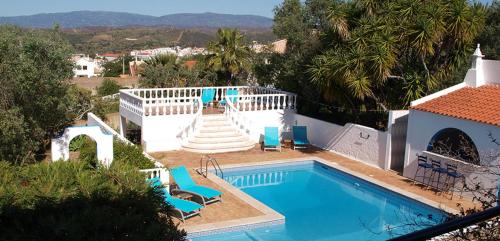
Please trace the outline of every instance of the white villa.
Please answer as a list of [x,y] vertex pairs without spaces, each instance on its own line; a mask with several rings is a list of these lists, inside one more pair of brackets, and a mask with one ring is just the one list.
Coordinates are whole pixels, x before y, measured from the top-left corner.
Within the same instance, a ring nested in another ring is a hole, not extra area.
[[[406,149],[404,159],[404,176],[412,178],[415,174],[417,155],[425,155],[434,160],[441,160],[445,164],[450,163],[458,165],[458,169],[462,171],[469,181],[477,177],[483,179],[482,183],[487,187],[495,187],[498,176],[493,174],[487,175],[488,170],[478,171],[479,167],[487,167],[498,174],[500,169],[500,108],[500,61],[482,59],[483,56],[478,45],[473,55],[472,67],[468,71],[463,82],[459,84],[412,102],[408,117],[408,123]],[[446,142],[449,148],[447,156],[436,154],[436,146],[440,142]],[[468,147],[464,150],[463,145]]]
[[[180,186],[175,176],[188,167],[206,178],[195,180],[204,184],[210,183],[225,193],[232,193],[238,200],[238,205],[230,198],[216,205],[205,205],[193,214],[206,213],[210,218],[205,220],[203,216],[192,216],[198,221],[191,223],[185,219],[183,213],[192,213],[176,206],[181,214],[182,225],[193,238],[202,237],[212,232],[249,227],[272,224],[284,224],[286,217],[242,192],[237,188],[276,186],[293,181],[293,175],[281,170],[262,171],[262,166],[292,166],[297,163],[320,163],[323,170],[336,170],[350,174],[339,179],[345,182],[349,175],[360,178],[339,186],[343,190],[353,190],[352,200],[361,200],[373,209],[372,203],[379,203],[380,210],[373,213],[376,225],[384,231],[388,224],[379,218],[392,211],[384,208],[394,206],[403,210],[412,211],[414,206],[404,206],[408,199],[402,199],[399,204],[390,205],[386,198],[372,198],[370,185],[363,185],[365,181],[384,188],[379,192],[396,193],[431,207],[455,213],[450,206],[457,203],[440,194],[451,192],[451,197],[465,186],[455,176],[468,183],[477,183],[489,190],[496,190],[500,169],[500,61],[484,60],[478,45],[473,57],[473,62],[463,82],[412,102],[409,110],[389,111],[387,130],[382,131],[356,124],[336,125],[296,113],[297,107],[297,95],[277,89],[257,86],[194,87],[178,88],[132,89],[120,89],[120,123],[118,132],[90,112],[86,126],[67,128],[64,134],[52,140],[52,157],[54,161],[68,159],[71,139],[78,135],[88,135],[97,142],[97,158],[106,166],[110,166],[113,158],[113,137],[127,144],[133,145],[126,137],[127,123],[132,122],[141,128],[140,142],[146,157],[154,161],[157,168],[142,170],[149,178],[158,178],[169,192],[170,176]],[[281,142],[289,142],[293,139],[292,131],[294,126],[306,126],[308,143],[316,147],[305,152],[285,149],[282,153],[273,153],[266,157],[253,148],[264,139],[265,127],[278,127]],[[222,171],[227,169],[254,170],[249,174],[225,177]],[[242,217],[236,208],[256,208],[261,214],[257,216]],[[239,153],[220,155],[221,167],[216,159],[199,153],[220,153],[235,152]],[[293,188],[308,190],[313,186],[298,179]],[[180,152],[158,153],[159,158],[168,155],[168,160],[154,158],[149,153],[170,151],[185,150]],[[324,195],[320,198],[334,198],[324,202],[329,205],[339,196]],[[228,213],[239,214],[226,220],[217,220]],[[423,166],[429,171],[421,173],[416,179],[416,173]],[[278,195],[292,194],[296,198],[295,192],[280,191]],[[472,203],[470,198],[463,198],[460,203]],[[213,165],[215,173],[209,173],[209,162]],[[290,159],[276,160],[270,156],[277,157],[282,156]],[[423,186],[413,185],[411,180],[423,183]],[[193,169],[200,155],[199,168]],[[463,196],[470,197],[473,192],[464,192]],[[426,193],[432,200],[420,195]],[[318,185],[323,189],[328,185]],[[442,191],[439,195],[433,190]]]
[[74,77],[85,77],[90,78],[98,75],[95,73],[99,71],[95,71],[100,68],[99,64],[93,59],[89,57],[74,57],[73,60],[75,65],[73,70],[74,74]]
[[[478,47],[474,55],[473,67],[468,72],[464,82],[413,102],[409,111],[390,111],[387,132],[355,124],[341,126],[297,114],[297,98],[295,94],[275,89],[255,86],[176,88],[162,89],[129,89],[120,91],[120,135],[125,136],[127,121],[132,122],[141,127],[141,141],[145,152],[161,152],[175,150],[183,150],[202,153],[214,153],[249,150],[262,141],[265,126],[277,126],[280,130],[282,140],[291,139],[291,125],[307,125],[309,141],[318,147],[382,169],[391,169],[402,172],[404,176],[414,178],[417,155],[426,155],[430,159],[443,160],[443,165],[449,162],[458,163],[460,170],[464,172],[479,165],[499,165],[499,146],[491,140],[500,138],[500,61],[483,60]],[[450,138],[450,129],[453,136],[459,134],[471,142],[480,157],[480,163],[467,163],[467,160],[443,156],[432,152],[431,144],[440,138]],[[201,96],[204,89],[215,89],[216,93],[212,105],[225,101],[227,104],[219,108],[219,114],[204,114]],[[237,98],[230,98],[225,95],[229,89],[237,89]]]

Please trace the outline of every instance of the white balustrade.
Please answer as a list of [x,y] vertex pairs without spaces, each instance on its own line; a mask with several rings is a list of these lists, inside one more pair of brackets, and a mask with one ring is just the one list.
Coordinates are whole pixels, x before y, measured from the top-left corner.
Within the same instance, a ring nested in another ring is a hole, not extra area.
[[177,137],[181,143],[182,143],[186,142],[191,135],[193,135],[196,130],[196,127],[200,125],[202,120],[201,117],[202,117],[203,105],[201,98],[202,97],[197,97],[195,102],[194,102],[197,106],[197,111],[191,121],[183,128],[181,130],[178,134]]
[[296,95],[288,92],[270,88],[250,86],[225,86],[221,87],[202,87],[170,88],[138,89],[120,90],[120,107],[142,117],[153,116],[191,114],[196,114],[200,108],[198,102],[204,89],[215,89],[214,101],[220,101],[226,98],[227,91],[230,89],[238,89],[238,94],[233,104],[236,109],[240,111],[252,111],[275,110],[296,109]]
[[224,114],[226,115],[227,119],[229,119],[235,127],[239,129],[240,132],[250,136],[252,135],[251,130],[252,132],[252,128],[250,128],[252,125],[251,120],[246,117],[246,116],[242,114],[240,110],[234,106],[234,104],[231,100],[231,99],[236,97],[233,97],[227,96],[226,99],[225,111]]

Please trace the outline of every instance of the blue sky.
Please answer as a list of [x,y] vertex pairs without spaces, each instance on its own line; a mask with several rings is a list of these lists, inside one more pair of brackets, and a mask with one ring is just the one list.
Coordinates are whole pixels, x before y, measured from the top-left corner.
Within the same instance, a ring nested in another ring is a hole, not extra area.
[[[40,13],[47,13],[62,12],[82,10],[91,10],[114,11],[144,14],[158,16],[175,13],[195,13],[208,12],[238,14],[251,14],[269,17],[273,17],[272,10],[275,6],[282,2],[282,0],[75,0],[0,0],[0,16],[7,16],[28,15]],[[479,0],[482,2],[491,2],[491,0]]]
[[81,10],[96,10],[109,11],[128,12],[158,16],[175,13],[195,13],[208,12],[238,14],[251,14],[272,17],[272,9],[283,0],[77,0],[0,0],[0,16],[7,16],[28,15],[40,13],[46,13],[63,12]]

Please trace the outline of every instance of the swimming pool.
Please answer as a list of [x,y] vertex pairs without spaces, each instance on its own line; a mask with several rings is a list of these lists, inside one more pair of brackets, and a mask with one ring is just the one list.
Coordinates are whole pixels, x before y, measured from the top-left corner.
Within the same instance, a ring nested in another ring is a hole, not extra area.
[[191,239],[196,241],[215,240],[319,240],[384,240],[442,222],[446,216],[444,212],[338,170],[322,163],[314,161],[307,161],[291,164],[280,164],[238,168],[224,169],[224,180],[285,216],[285,224],[223,233]]

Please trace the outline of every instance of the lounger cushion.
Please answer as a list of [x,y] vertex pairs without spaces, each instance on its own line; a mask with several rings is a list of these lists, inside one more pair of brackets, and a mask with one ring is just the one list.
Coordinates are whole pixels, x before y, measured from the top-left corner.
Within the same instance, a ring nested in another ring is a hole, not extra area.
[[186,213],[188,213],[201,209],[202,207],[200,204],[190,201],[172,197],[165,197],[165,201],[167,202],[175,208],[176,208]]
[[278,129],[277,127],[265,127],[264,146],[274,146],[272,147],[278,146],[280,145]]
[[306,126],[293,126],[293,141],[295,145],[305,145],[309,144],[309,142],[307,136],[307,130]]
[[198,185],[194,186],[193,186],[182,189],[182,190],[190,192],[196,193],[206,198],[210,199],[222,195],[222,192],[221,192],[217,190],[202,186]]
[[219,196],[223,193],[214,189],[198,185],[193,181],[187,170],[185,166],[181,166],[172,169],[171,174],[178,186],[180,191],[186,191],[195,193],[209,199],[214,197]]

